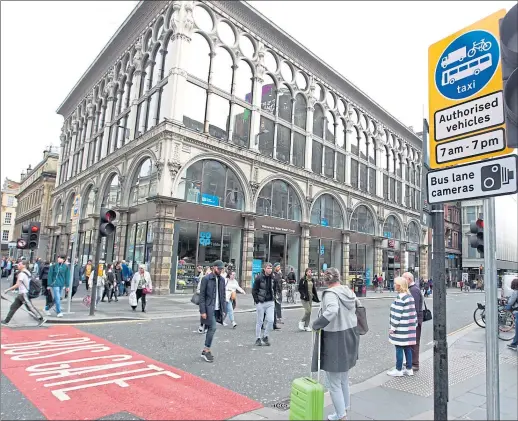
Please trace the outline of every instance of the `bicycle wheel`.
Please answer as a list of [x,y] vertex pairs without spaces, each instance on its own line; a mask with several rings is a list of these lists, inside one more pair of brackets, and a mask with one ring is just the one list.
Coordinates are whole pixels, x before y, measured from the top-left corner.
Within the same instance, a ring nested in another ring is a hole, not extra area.
[[485,328],[485,309],[482,309],[478,308],[474,311],[473,316],[474,320],[477,325],[482,328]]
[[498,338],[504,341],[509,341],[514,338],[515,330],[515,318],[512,312],[505,310],[499,312],[498,317]]

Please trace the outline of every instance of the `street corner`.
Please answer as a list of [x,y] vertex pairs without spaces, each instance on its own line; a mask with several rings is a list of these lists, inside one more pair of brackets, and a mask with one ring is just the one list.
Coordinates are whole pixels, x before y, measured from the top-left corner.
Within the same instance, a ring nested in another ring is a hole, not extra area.
[[[172,419],[225,420],[241,414],[262,408],[262,404],[234,392],[190,374],[109,342],[92,334],[83,332],[71,326],[52,326],[42,330],[20,330],[2,329],[1,358],[1,371],[31,403],[49,420],[68,419],[98,419],[122,412],[130,413],[141,419]],[[105,401],[107,396],[116,396],[109,405],[91,405],[91,402]]]

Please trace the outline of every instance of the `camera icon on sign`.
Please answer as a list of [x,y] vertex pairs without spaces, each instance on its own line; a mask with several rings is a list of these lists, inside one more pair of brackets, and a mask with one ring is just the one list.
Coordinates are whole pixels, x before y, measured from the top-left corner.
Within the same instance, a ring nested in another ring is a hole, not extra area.
[[502,168],[500,164],[493,164],[481,168],[481,187],[482,191],[490,191],[499,190],[502,185],[510,184],[510,181],[514,179],[514,171],[510,170],[507,168]]

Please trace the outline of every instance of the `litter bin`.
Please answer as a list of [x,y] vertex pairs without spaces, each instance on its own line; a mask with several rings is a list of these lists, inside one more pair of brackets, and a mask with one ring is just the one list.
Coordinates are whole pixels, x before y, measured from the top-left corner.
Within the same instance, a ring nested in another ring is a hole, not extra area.
[[364,280],[360,278],[354,278],[353,281],[353,290],[355,293],[357,297],[365,297],[366,295],[366,285]]

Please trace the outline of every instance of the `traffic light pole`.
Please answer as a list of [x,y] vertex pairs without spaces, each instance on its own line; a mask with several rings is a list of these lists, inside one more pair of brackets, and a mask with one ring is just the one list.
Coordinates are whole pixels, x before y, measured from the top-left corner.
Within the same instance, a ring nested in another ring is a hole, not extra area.
[[498,287],[496,261],[496,231],[495,208],[495,200],[492,196],[491,198],[484,199],[484,275],[484,283],[486,307],[485,317],[486,329],[486,372],[487,420],[500,420],[499,392],[499,367],[498,344],[498,320],[497,291]]
[[434,317],[433,316],[434,331],[434,420],[441,421],[448,419],[448,351],[446,321],[446,293],[445,270],[445,252],[444,229],[444,209],[442,204],[432,206],[433,246],[432,278],[433,280],[433,303]]
[[98,235],[94,260],[94,274],[93,278],[91,298],[90,309],[89,315],[94,317],[95,313],[95,305],[97,293],[97,284],[100,253],[102,237]]

